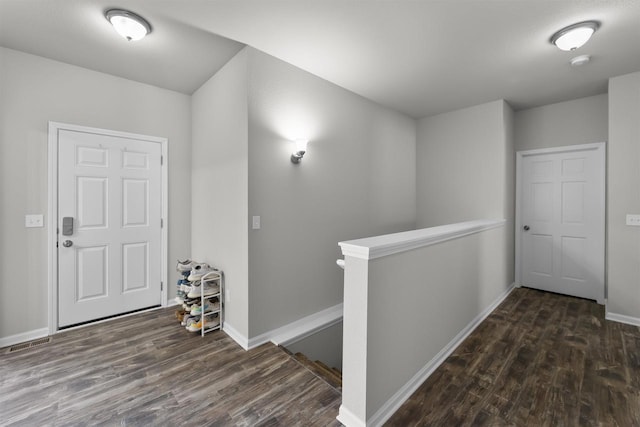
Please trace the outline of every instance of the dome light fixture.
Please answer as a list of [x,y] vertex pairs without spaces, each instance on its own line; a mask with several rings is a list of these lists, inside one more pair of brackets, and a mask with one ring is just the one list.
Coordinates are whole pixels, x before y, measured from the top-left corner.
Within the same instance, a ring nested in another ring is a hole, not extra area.
[[584,21],[566,27],[554,33],[550,39],[550,42],[555,45],[560,49],[564,51],[572,51],[579,48],[585,44],[600,26],[600,22],[591,20],[593,21]]
[[105,12],[105,16],[107,19],[113,26],[117,33],[129,41],[136,41],[141,39],[151,32],[151,26],[144,18],[130,11],[119,9],[110,9]]

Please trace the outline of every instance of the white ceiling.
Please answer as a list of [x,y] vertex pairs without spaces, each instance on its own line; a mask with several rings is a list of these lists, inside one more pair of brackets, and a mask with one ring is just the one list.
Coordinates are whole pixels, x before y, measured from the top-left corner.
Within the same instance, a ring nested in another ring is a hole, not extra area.
[[[635,0],[291,0],[60,0],[0,0],[0,45],[190,94],[246,44],[252,46],[370,99],[415,117],[421,117],[504,98],[515,108],[520,109],[607,92],[607,78],[640,70],[640,1]],[[144,16],[153,26],[152,34],[140,42],[126,42],[112,30],[102,14],[110,7],[126,8]],[[549,43],[550,34],[563,27],[581,20],[601,20],[602,25],[591,41],[575,52],[562,52]],[[576,68],[569,67],[569,59],[580,54],[592,54],[592,63]]]

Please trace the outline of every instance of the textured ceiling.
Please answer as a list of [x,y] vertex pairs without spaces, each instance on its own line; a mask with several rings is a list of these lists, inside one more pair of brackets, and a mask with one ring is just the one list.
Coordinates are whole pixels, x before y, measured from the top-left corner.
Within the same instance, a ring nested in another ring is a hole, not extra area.
[[[379,0],[122,0],[117,4],[100,0],[0,0],[0,45],[190,94],[246,44],[252,46],[370,99],[415,117],[422,117],[503,98],[515,108],[520,109],[606,92],[609,77],[640,70],[640,0],[575,1],[555,0],[452,0],[439,1]],[[141,42],[127,43],[113,32],[102,15],[103,10],[114,6],[127,8],[144,16],[153,24],[153,33]],[[575,52],[562,52],[548,42],[550,35],[562,27],[579,21],[597,19],[603,24],[591,41]],[[569,67],[569,59],[580,54],[592,54],[592,63],[576,68]]]

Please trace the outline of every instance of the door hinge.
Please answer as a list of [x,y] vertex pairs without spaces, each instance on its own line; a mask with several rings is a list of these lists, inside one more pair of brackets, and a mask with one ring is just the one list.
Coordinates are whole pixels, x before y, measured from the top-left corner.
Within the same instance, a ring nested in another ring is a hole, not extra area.
[[163,218],[161,218],[160,223],[162,229],[163,227]]
[[163,291],[163,283],[161,280],[161,291]]
[[160,164],[163,165],[163,157],[161,154],[160,159]]

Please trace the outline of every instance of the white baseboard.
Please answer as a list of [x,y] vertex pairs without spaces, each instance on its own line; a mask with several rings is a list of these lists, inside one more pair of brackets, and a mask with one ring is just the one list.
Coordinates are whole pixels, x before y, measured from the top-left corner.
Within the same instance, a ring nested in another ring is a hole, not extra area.
[[234,328],[226,321],[223,324],[222,330],[239,345],[245,350],[249,350],[249,342],[248,338],[239,332]]
[[22,333],[0,338],[0,348],[6,347],[25,342],[45,337],[49,335],[49,327],[45,328],[42,328]]
[[340,304],[330,307],[283,326],[272,330],[251,338],[248,338],[239,332],[226,322],[223,324],[223,330],[243,348],[246,350],[252,349],[268,342],[272,342],[276,345],[288,345],[305,338],[315,333],[338,323],[343,319],[343,303]]
[[619,314],[615,313],[607,312],[605,316],[606,319],[609,320],[627,324],[640,327],[640,318],[633,317]]
[[[374,426],[380,426],[389,419],[418,388],[477,327],[512,291],[516,284],[512,284],[504,291],[487,307],[479,314],[462,330],[431,360],[421,369],[400,389],[368,420],[367,425]],[[352,424],[344,424],[350,427]]]
[[366,427],[366,422],[362,420],[346,408],[341,405],[339,409],[339,413],[336,418],[339,422],[345,426],[352,427]]

